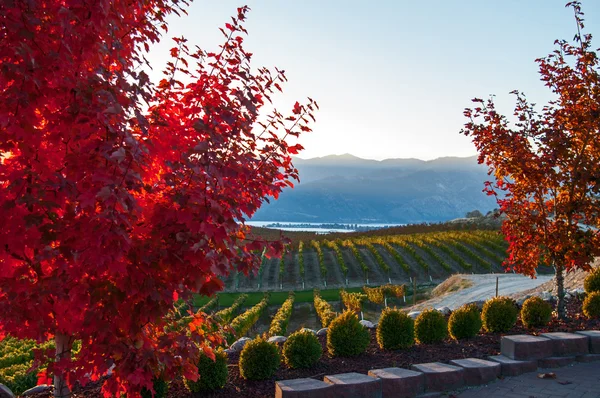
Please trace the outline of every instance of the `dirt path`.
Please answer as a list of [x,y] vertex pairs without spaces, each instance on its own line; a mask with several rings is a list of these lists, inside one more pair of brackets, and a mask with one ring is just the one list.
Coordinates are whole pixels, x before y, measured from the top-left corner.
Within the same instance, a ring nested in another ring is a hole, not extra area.
[[387,249],[379,245],[374,245],[384,260],[390,267],[390,276],[392,283],[397,284],[409,283],[409,276],[396,261],[393,256],[389,253]]
[[450,294],[428,300],[413,307],[411,309],[420,310],[426,308],[436,308],[446,306],[453,310],[467,303],[475,301],[486,300],[495,296],[496,278],[499,277],[499,295],[508,295],[534,288],[552,279],[552,275],[539,275],[537,279],[531,279],[525,276],[517,274],[481,274],[477,275],[465,274],[460,276],[473,282],[473,286],[458,291]]
[[284,267],[285,271],[283,278],[283,290],[296,290],[298,286],[297,282],[301,280],[299,276],[299,268],[297,260],[298,255],[296,254],[291,255],[288,253],[286,253],[284,261],[285,263]]
[[[464,246],[471,250],[471,251],[477,255],[484,261],[490,264],[491,268],[488,270],[484,269],[483,273],[492,272],[502,272],[502,268],[501,263],[497,259],[487,255],[481,250],[477,247],[470,244],[466,242],[462,242]],[[495,253],[491,248],[487,248],[490,252]],[[477,267],[480,268],[482,267]]]
[[345,285],[345,280],[339,265],[336,260],[336,253],[332,250],[328,250],[323,248],[323,253],[325,265],[327,268],[327,287],[341,287]]
[[448,272],[438,262],[436,262],[443,270],[450,274],[463,273],[470,272],[476,272],[475,267],[468,259],[462,257],[465,257],[448,245],[441,245],[445,247],[453,252],[461,258],[463,258],[467,264],[471,264],[473,270],[466,269],[461,266],[458,262],[451,258],[451,256],[439,247],[436,245],[430,245],[431,250],[435,253],[452,269]]
[[416,278],[419,283],[430,280],[427,271],[422,268],[414,259],[414,258],[401,247],[394,245],[392,245],[395,249],[404,259],[409,266],[409,273],[407,276],[410,282]]
[[357,285],[361,286],[364,285],[364,281],[363,272],[351,249],[345,247],[341,247],[342,255],[345,263],[348,269],[347,278],[348,276],[349,285],[357,286]]
[[319,330],[321,327],[318,317],[314,308],[313,303],[295,303],[294,306],[292,315],[288,324],[286,336],[304,327],[309,328],[315,330]]
[[444,269],[438,261],[432,257],[417,245],[412,243],[413,242],[408,242],[408,245],[412,246],[418,256],[422,258],[429,268],[429,270],[425,272],[425,276],[424,280],[430,280],[430,276],[435,281],[441,281],[446,279],[450,275],[448,271]]
[[280,260],[277,258],[273,258],[269,259],[265,259],[264,269],[262,276],[261,290],[270,290],[279,289],[279,266]]
[[320,267],[318,255],[315,250],[303,250],[303,254],[305,269],[305,289],[314,288],[323,288],[322,278],[320,272]]
[[366,248],[362,247],[358,247],[360,254],[364,260],[366,264],[369,269],[368,275],[369,283],[375,285],[379,285],[383,284],[388,283],[388,279],[374,258],[371,252]]

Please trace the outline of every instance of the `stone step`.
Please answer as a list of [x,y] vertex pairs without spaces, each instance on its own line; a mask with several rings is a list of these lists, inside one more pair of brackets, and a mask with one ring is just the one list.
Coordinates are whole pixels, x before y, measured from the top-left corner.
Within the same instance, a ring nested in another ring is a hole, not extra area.
[[393,367],[389,368],[371,370],[368,372],[368,376],[380,378],[382,382],[382,398],[391,397],[406,398],[413,397],[424,392],[425,377],[423,373],[401,368]]
[[376,398],[382,398],[382,380],[378,378],[358,373],[348,373],[324,376],[324,382],[333,385],[333,391],[336,397],[348,398],[353,397]]
[[584,355],[589,353],[589,338],[583,335],[571,333],[555,332],[553,333],[542,333],[540,336],[548,338],[552,341],[553,347],[553,356],[569,356]]
[[600,354],[600,331],[596,330],[590,330],[586,331],[579,331],[574,333],[588,337],[589,341],[589,352],[592,354]]
[[538,368],[556,368],[566,366],[576,361],[576,356],[552,356],[554,357],[549,357],[538,360]]
[[576,360],[579,362],[589,363],[588,362],[600,361],[600,354],[588,354],[584,355],[580,355],[576,357]]
[[503,355],[489,356],[488,359],[501,365],[501,375],[505,377],[510,376],[517,376],[522,374],[536,371],[538,366],[536,360],[526,361],[521,361],[512,359],[507,357]]
[[501,374],[501,364],[499,363],[476,358],[469,358],[465,359],[451,360],[450,364],[464,368],[464,380],[466,385],[471,386],[476,386],[488,383],[497,379]]
[[536,360],[552,356],[553,354],[553,344],[551,340],[545,337],[534,336],[530,335],[512,335],[502,337],[501,342],[501,353],[507,357],[516,360]]
[[334,390],[334,385],[318,380],[307,378],[299,378],[301,379],[296,379],[277,381],[275,388],[275,398],[303,398],[307,397],[318,398],[334,398],[337,396]]
[[435,392],[450,391],[458,389],[464,386],[464,369],[457,366],[436,362],[431,363],[417,364],[411,366],[412,370],[418,371],[423,373],[425,377],[425,392]]

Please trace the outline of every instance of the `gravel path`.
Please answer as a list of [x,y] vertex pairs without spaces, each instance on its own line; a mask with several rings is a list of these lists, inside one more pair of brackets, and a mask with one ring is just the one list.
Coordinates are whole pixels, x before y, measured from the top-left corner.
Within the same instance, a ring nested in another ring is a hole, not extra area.
[[488,299],[495,296],[496,282],[496,278],[499,277],[499,295],[509,295],[534,288],[552,279],[554,275],[539,275],[536,280],[525,276],[517,274],[481,274],[470,275],[466,274],[461,276],[473,282],[473,286],[461,290],[453,293],[431,299],[417,305],[412,308],[418,310],[434,307],[435,308],[446,306],[453,310],[465,304],[470,302]]

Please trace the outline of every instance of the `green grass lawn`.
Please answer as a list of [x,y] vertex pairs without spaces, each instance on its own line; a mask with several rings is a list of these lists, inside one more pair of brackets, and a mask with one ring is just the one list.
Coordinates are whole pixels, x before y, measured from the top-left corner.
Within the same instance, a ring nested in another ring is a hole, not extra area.
[[[231,306],[237,297],[243,293],[237,292],[233,293],[219,293],[219,307],[226,307]],[[287,299],[289,292],[284,291],[270,292],[269,305],[281,305]],[[295,303],[312,302],[314,301],[313,290],[295,291]],[[263,298],[264,294],[263,292],[245,292],[248,294],[248,298],[244,303],[244,307],[252,306],[258,303]],[[325,290],[320,290],[322,297],[327,301],[339,301],[339,289],[327,289]],[[205,296],[197,295],[194,298],[194,306],[199,307],[208,302],[210,298]],[[362,288],[357,287],[344,289],[349,292],[357,292],[362,291]]]

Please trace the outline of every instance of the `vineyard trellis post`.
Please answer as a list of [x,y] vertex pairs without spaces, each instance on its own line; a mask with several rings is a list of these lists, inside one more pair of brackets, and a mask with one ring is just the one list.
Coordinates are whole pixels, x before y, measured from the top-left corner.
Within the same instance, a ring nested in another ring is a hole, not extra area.
[[416,305],[417,287],[416,278],[417,277],[413,278],[413,305]]

